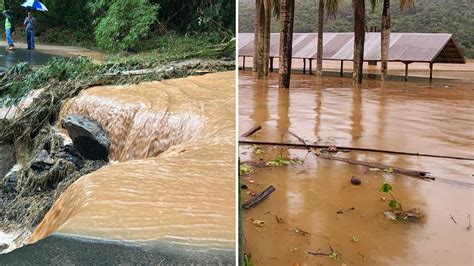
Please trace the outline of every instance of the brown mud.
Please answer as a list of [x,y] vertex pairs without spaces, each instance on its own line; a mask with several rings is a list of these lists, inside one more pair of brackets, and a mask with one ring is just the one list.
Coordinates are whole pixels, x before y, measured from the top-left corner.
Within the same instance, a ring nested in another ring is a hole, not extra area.
[[[365,152],[337,152],[337,156],[429,172],[440,179],[430,182],[404,175],[369,170],[365,167],[319,158],[303,149],[267,146],[260,146],[261,152],[251,145],[240,145],[240,161],[272,160],[281,155],[286,158],[304,158],[304,162],[287,166],[255,168],[253,173],[243,177],[241,182],[248,186],[248,190],[242,190],[243,200],[251,198],[251,193],[257,194],[272,184],[276,189],[267,199],[252,209],[243,211],[245,246],[245,252],[251,253],[253,265],[412,265],[416,264],[437,265],[471,265],[473,261],[474,236],[472,230],[468,230],[468,216],[474,213],[474,197],[473,161],[467,161]],[[414,83],[389,82],[383,86],[377,81],[364,81],[362,88],[352,88],[350,79],[325,77],[321,82],[313,76],[294,74],[290,90],[278,90],[277,76],[273,73],[268,80],[259,81],[251,77],[251,71],[239,72],[239,132],[243,132],[259,123],[263,128],[248,139],[299,142],[287,132],[293,131],[309,143],[393,150],[473,157],[474,139],[472,132],[474,127],[473,90],[470,84],[465,82],[451,82],[448,87],[443,81],[430,84],[422,81]],[[378,190],[385,181],[393,185],[393,194],[405,209],[420,208],[425,216],[417,223],[388,220],[383,213],[390,198]],[[332,259],[328,255],[316,256],[307,252],[331,253],[329,243],[338,255]],[[352,176],[361,179],[361,186],[351,185]],[[263,226],[254,225],[256,220],[265,222]]]

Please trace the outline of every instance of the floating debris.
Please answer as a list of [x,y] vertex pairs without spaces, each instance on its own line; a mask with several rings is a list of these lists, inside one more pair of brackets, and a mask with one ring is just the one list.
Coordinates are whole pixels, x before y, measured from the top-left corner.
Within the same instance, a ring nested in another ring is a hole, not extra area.
[[263,227],[265,224],[265,222],[261,220],[253,220],[252,224],[253,222],[253,226],[254,225],[258,227]]
[[360,179],[353,176],[352,176],[351,180],[351,184],[355,186],[358,186],[362,184],[360,183],[362,183]]

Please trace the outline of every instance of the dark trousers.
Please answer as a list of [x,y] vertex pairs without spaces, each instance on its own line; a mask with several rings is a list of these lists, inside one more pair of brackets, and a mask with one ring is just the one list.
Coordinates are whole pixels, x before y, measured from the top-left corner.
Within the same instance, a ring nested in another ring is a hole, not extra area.
[[26,35],[28,47],[29,50],[34,50],[35,48],[35,42],[34,37],[35,39],[34,31],[32,30],[27,30],[26,33]]

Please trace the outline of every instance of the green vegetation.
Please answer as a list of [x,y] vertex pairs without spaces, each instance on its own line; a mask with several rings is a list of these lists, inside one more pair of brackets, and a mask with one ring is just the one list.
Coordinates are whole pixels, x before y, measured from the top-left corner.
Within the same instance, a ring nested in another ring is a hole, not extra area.
[[387,183],[385,183],[380,187],[379,191],[385,193],[387,193],[391,198],[391,199],[388,204],[388,206],[392,209],[397,209],[401,211],[403,210],[402,207],[402,206],[395,198],[392,194],[393,189],[391,185]]
[[250,165],[246,164],[241,164],[239,167],[239,171],[240,175],[247,175],[253,172],[254,171],[252,167]]
[[[142,51],[156,48],[151,44],[157,44],[154,40],[171,35],[180,35],[206,37],[217,44],[231,40],[235,32],[235,1],[229,0],[205,0],[183,1],[159,0],[78,0],[73,1],[53,0],[42,0],[50,12],[34,12],[38,23],[36,34],[40,42],[97,47],[109,51]],[[22,22],[26,15],[26,9],[20,6],[25,0],[0,0],[0,4],[11,11],[13,20],[20,29],[17,34],[21,34]],[[3,27],[0,27],[0,33],[3,33]]]
[[107,62],[103,64],[94,64],[91,60],[83,58],[53,59],[46,65],[34,69],[26,63],[20,63],[10,68],[0,79],[0,106],[8,106],[16,103],[23,97],[32,90],[40,89],[51,83],[69,81],[69,82],[85,80],[93,76],[122,71],[160,67],[170,62],[193,58],[210,59],[233,59],[235,48],[235,42],[231,40],[225,43],[215,45],[216,39],[211,36],[187,36],[171,35],[159,39],[153,44],[156,49],[147,53],[129,56],[121,55],[120,54],[111,56]]
[[[105,14],[105,17],[99,20],[98,25],[95,32],[95,36],[98,46],[104,49],[112,51],[117,50],[126,50],[133,46],[142,38],[146,37],[152,24],[157,20],[155,15],[158,9],[158,5],[154,5],[145,0],[138,0],[134,1],[128,0],[117,0],[115,1],[98,1],[92,4],[93,8],[93,14],[95,15],[100,12]],[[111,3],[109,8],[104,7],[106,3]]]
[[276,167],[288,165],[293,164],[300,164],[304,162],[304,159],[299,158],[293,159],[285,159],[283,156],[279,155],[275,160],[271,160],[266,163],[266,166]]
[[244,255],[244,265],[247,266],[253,266],[252,260],[252,256],[249,252],[248,255],[246,252]]
[[253,145],[253,147],[254,151],[253,149],[254,154],[259,155],[259,154],[263,154],[264,152],[261,147],[257,145]]
[[[399,9],[399,1],[393,0],[391,3],[391,32],[419,32],[442,33],[452,33],[463,49],[466,57],[474,59],[474,16],[474,10],[472,1],[466,0],[453,1],[431,0],[417,0],[414,9],[401,13]],[[317,32],[317,16],[318,12],[317,1],[311,0],[296,0],[294,32]],[[347,0],[342,2],[338,13],[335,18],[327,18],[325,24],[325,32],[348,32],[353,31],[353,14],[351,2]],[[239,9],[239,32],[253,32],[255,15],[254,4],[240,4]],[[377,8],[375,13],[367,10],[367,18],[368,26],[378,26],[380,29],[381,8]],[[274,18],[272,22],[272,32],[278,32],[278,21]]]

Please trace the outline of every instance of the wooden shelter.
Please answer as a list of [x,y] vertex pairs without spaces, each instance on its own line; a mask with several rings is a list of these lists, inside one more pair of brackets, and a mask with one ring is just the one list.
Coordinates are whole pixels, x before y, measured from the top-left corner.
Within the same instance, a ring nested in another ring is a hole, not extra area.
[[[389,53],[388,62],[401,62],[405,64],[405,81],[408,77],[408,65],[411,63],[428,63],[430,70],[430,81],[432,80],[433,64],[438,63],[449,63],[464,64],[466,61],[457,43],[451,34],[439,33],[390,33],[390,40]],[[341,62],[340,76],[342,76],[344,61],[352,61],[353,57],[354,39],[353,33],[324,33],[323,56],[323,60],[336,60]],[[312,61],[316,59],[317,53],[317,33],[294,33],[293,42],[293,59],[303,59],[303,73],[306,73],[306,61],[309,60],[309,71],[311,74],[312,68]],[[366,36],[364,54],[364,61],[381,61],[381,38],[379,32],[368,32]],[[243,57],[243,67],[245,70],[245,58],[254,56],[254,33],[239,33],[239,57]],[[279,56],[279,33],[272,33],[270,44],[270,67],[272,72],[274,58]]]

